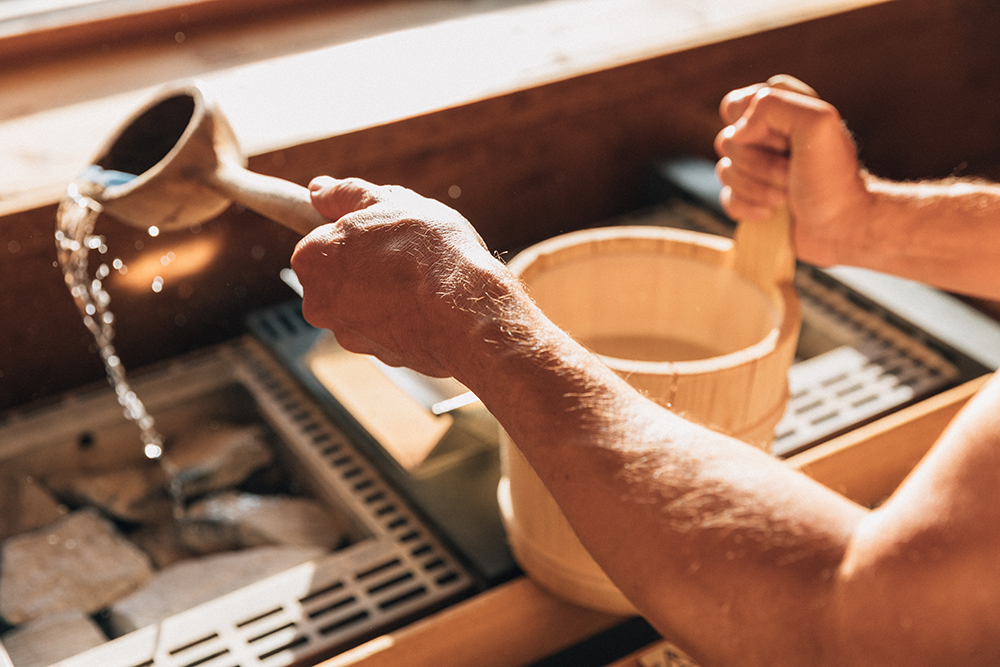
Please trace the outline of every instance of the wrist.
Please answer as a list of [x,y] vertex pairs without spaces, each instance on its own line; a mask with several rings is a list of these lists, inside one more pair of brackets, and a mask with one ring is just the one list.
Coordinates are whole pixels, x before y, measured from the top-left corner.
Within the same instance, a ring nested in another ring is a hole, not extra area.
[[454,335],[445,364],[455,378],[475,393],[503,423],[515,424],[516,420],[504,419],[502,413],[510,417],[520,412],[542,409],[548,416],[548,426],[554,427],[562,415],[580,413],[582,396],[589,396],[588,406],[595,407],[605,385],[619,385],[620,379],[593,355],[550,320],[534,302],[519,279],[500,264],[500,269],[477,277],[484,282],[466,307],[456,306],[461,312],[461,318],[450,328]]
[[886,246],[886,237],[887,227],[884,223],[887,203],[885,189],[886,181],[873,175],[862,168],[858,173],[857,187],[841,213],[841,218],[837,226],[836,252],[838,264],[869,267],[879,262],[878,255]]
[[[800,257],[806,262],[823,267],[844,265],[869,267],[876,259],[874,255],[884,244],[885,226],[878,221],[884,214],[883,207],[882,181],[864,170],[858,170],[852,177],[852,182],[836,188],[841,194],[836,200],[836,206],[828,207],[826,216],[814,215],[807,218],[796,239],[801,245],[798,249]],[[806,202],[806,215],[814,208]]]
[[492,358],[518,348],[533,335],[537,317],[535,305],[518,279],[499,261],[491,257],[486,261],[469,268],[442,293],[430,296],[439,314],[436,318],[439,337],[440,363],[458,380],[468,385],[470,380],[481,374],[482,366]]

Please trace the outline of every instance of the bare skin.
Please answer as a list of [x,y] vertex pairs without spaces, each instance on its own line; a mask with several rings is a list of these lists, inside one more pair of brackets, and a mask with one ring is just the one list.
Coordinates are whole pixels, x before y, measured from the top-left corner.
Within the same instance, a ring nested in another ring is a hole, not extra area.
[[[543,316],[515,278],[487,250],[469,223],[451,209],[402,189],[323,177],[310,184],[316,209],[336,223],[319,228],[300,242],[292,264],[305,288],[304,315],[315,325],[333,330],[344,347],[434,375],[452,375],[476,392],[512,436],[559,502],[583,542],[617,585],[661,632],[690,652],[703,665],[996,665],[1000,661],[1000,383],[992,380],[956,419],[915,472],[881,509],[867,511],[746,444],[687,422],[642,397]],[[723,103],[723,118],[738,125],[720,134],[720,173],[728,187],[723,205],[742,217],[765,217],[772,206],[787,200],[796,216],[796,238],[802,258],[823,264],[850,261],[877,269],[894,262],[910,265],[907,225],[933,227],[917,204],[871,192],[871,178],[858,170],[853,147],[834,109],[812,98],[790,97],[771,115],[770,89],[735,92]],[[865,243],[828,240],[857,233],[850,222],[860,209],[881,211],[891,229],[870,231],[889,246],[882,254],[869,252]],[[941,196],[939,225],[964,224],[962,197]],[[973,264],[993,252],[980,236],[964,249]],[[981,224],[1000,222],[1000,205]]]
[[962,180],[910,183],[897,183],[880,179],[859,168],[854,145],[836,109],[825,102],[759,84],[731,92],[721,103],[720,114],[728,126],[716,138],[716,149],[721,157],[716,170],[724,185],[721,202],[731,218],[743,220],[765,220],[777,205],[787,201],[796,224],[795,243],[799,259],[818,266],[845,264],[874,269],[932,284],[947,290],[992,299],[1000,299],[1000,271],[994,270],[1000,260],[1000,186],[983,181]]

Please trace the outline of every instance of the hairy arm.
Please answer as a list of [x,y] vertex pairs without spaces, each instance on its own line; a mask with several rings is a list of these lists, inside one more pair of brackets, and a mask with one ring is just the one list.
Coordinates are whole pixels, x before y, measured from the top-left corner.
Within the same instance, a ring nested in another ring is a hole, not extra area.
[[995,664],[1000,657],[1000,616],[994,603],[1000,593],[997,488],[990,488],[1000,472],[1000,426],[992,415],[1000,401],[1000,385],[995,384],[953,428],[921,470],[884,506],[872,512],[861,508],[756,449],[683,420],[643,398],[526,306],[530,326],[538,335],[499,354],[482,352],[456,372],[485,399],[554,494],[584,545],[646,618],[705,665],[873,665]]
[[514,439],[561,506],[585,546],[646,618],[705,665],[849,665],[996,664],[1000,635],[1000,568],[991,567],[999,550],[998,424],[992,415],[1000,398],[996,387],[977,400],[918,473],[883,508],[868,512],[753,447],[687,422],[644,398],[543,316],[513,275],[487,251],[469,224],[453,211],[402,189],[378,187],[361,181],[321,179],[313,184],[316,209],[339,222],[316,230],[299,244],[292,263],[305,288],[304,313],[313,324],[332,329],[347,348],[436,375],[452,375],[476,392]]
[[864,180],[870,204],[857,234],[845,242],[841,250],[841,262],[864,266],[931,284],[946,290],[989,299],[1000,298],[1000,236],[1000,186],[980,180],[958,179],[920,183],[894,183],[866,174]]

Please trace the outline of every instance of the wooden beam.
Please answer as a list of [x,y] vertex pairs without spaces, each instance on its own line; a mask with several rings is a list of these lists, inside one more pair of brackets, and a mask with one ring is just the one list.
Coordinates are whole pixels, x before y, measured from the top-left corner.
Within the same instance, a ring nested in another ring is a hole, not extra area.
[[941,393],[787,459],[788,464],[854,501],[869,507],[878,504],[891,494],[929,450],[947,425],[971,397],[979,390],[990,376],[983,376]]

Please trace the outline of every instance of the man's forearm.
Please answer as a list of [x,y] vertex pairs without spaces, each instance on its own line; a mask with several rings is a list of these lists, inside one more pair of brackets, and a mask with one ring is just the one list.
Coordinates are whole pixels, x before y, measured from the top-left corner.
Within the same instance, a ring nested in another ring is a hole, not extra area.
[[946,290],[985,298],[1000,299],[1000,273],[995,268],[1000,265],[1000,186],[983,181],[956,179],[919,183],[897,183],[865,175],[865,187],[869,194],[867,210],[855,212],[855,220],[844,221],[839,258],[841,262],[886,272],[931,284]]

